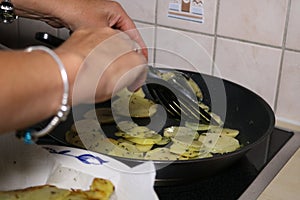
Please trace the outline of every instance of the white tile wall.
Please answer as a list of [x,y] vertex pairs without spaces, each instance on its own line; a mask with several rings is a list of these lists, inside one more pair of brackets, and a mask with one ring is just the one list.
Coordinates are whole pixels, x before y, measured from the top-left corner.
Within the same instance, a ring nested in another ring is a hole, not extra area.
[[154,23],[155,21],[155,14],[156,4],[156,0],[148,0],[144,1],[138,0],[117,0],[115,1],[119,2],[126,11],[128,14],[132,19],[150,23]]
[[300,1],[298,0],[291,0],[291,8],[288,26],[287,38],[286,45],[287,48],[300,50],[300,9]]
[[155,29],[156,29],[154,25],[150,25],[136,22],[135,24],[141,35],[145,43],[148,48],[148,60],[150,64],[154,62],[154,58],[155,42]]
[[220,6],[218,26],[218,34],[231,37],[236,38],[272,45],[281,46],[283,39],[286,15],[288,3],[288,0],[274,0],[270,1],[254,0],[220,0]]
[[183,29],[212,34],[214,33],[215,21],[216,14],[217,0],[204,0],[203,6],[204,8],[204,23],[202,24],[178,19],[170,18],[167,16],[168,12],[168,6],[170,1],[168,0],[158,0],[157,3],[158,3],[157,12],[157,23],[160,25],[171,26],[171,27]]
[[211,72],[212,61],[213,43],[213,38],[209,36],[205,36],[198,34],[187,32],[170,29],[168,28],[158,27],[157,32],[156,57],[156,65],[162,67],[171,67],[179,69],[188,69],[194,71],[198,71],[203,73],[210,74]]
[[271,107],[274,107],[276,93],[277,87],[277,80],[279,72],[280,66],[280,59],[281,51],[273,48],[260,46],[254,44],[244,43],[226,39],[218,39],[217,45],[216,60],[216,65],[217,69],[215,71],[217,76],[230,80],[239,84],[255,92],[264,98],[268,102]]
[[279,91],[278,102],[276,113],[277,116],[280,120],[292,123],[300,127],[300,89],[300,52],[285,51],[283,67],[282,71]]

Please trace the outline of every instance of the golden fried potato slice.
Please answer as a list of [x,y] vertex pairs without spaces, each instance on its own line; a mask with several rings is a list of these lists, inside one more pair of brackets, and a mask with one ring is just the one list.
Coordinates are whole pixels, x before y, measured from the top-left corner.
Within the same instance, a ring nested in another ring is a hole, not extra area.
[[105,179],[99,178],[95,178],[92,183],[89,190],[84,191],[79,189],[75,190],[71,189],[72,190],[63,189],[50,185],[46,185],[31,187],[23,189],[10,191],[0,192],[0,200],[39,200],[43,199],[56,200],[89,200],[93,199],[102,200],[109,200],[114,191],[114,186],[111,181]]
[[172,140],[168,137],[163,136],[161,140],[156,143],[156,145],[163,146],[161,145],[166,145]]
[[147,145],[143,145],[134,143],[128,140],[121,138],[120,137],[117,141],[117,142],[122,143],[122,142],[124,143],[128,143],[135,146],[139,151],[140,152],[146,152],[150,150],[151,150],[151,149],[153,146],[153,144]]
[[152,137],[142,138],[135,137],[127,138],[126,139],[134,143],[142,145],[151,145],[155,144],[161,140],[162,138],[162,136],[158,134],[154,135]]
[[177,160],[178,156],[178,155],[171,153],[169,148],[162,147],[164,148],[156,148],[146,153],[144,158],[148,160]]

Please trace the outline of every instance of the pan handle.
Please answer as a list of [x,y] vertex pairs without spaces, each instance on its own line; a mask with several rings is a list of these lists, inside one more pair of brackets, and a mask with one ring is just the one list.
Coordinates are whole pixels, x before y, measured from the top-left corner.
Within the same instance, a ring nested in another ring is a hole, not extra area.
[[35,35],[35,39],[39,41],[44,43],[53,47],[57,47],[61,45],[65,40],[64,40],[60,38],[50,34],[46,32],[37,32]]

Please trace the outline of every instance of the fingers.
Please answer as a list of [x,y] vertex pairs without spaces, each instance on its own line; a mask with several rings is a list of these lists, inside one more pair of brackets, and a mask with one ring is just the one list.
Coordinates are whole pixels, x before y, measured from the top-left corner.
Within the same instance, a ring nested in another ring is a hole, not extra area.
[[130,38],[138,43],[142,50],[143,55],[145,56],[146,60],[148,60],[148,51],[144,42],[140,34],[131,18],[130,18],[118,2],[114,2],[115,12],[119,14],[115,15],[112,15],[111,19],[109,22],[109,26],[120,30],[127,33],[130,37]]
[[73,105],[84,102],[89,103],[104,101],[109,99],[112,97],[113,91],[129,86],[134,89],[139,87],[144,82],[146,72],[145,68],[147,61],[144,55],[135,49],[140,49],[139,45],[128,36],[128,34],[108,28],[104,29],[87,29],[74,32],[70,38],[62,45],[59,48],[58,52],[63,51],[80,58],[81,62],[77,66],[78,69],[74,69],[74,62],[68,67],[76,71],[75,76],[77,77],[70,78],[73,80],[72,89],[72,97]]

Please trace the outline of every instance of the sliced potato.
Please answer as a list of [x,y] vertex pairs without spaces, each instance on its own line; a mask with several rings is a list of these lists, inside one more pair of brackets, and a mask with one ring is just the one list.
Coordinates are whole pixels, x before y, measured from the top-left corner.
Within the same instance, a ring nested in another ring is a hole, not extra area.
[[137,144],[146,145],[150,145],[155,144],[161,140],[162,138],[162,136],[158,134],[155,135],[151,137],[145,138],[138,138],[136,137],[128,138],[126,139]]
[[169,148],[156,148],[152,150],[148,152],[147,152],[144,158],[148,160],[177,160],[178,156],[178,155],[171,153]]
[[77,147],[84,148],[85,148],[84,145],[81,140],[77,133],[72,131],[67,131],[67,133],[65,135],[65,139],[68,143],[73,145]]
[[172,126],[164,129],[163,135],[166,137],[183,137],[181,136],[188,137],[193,139],[197,139],[199,137],[199,133],[196,131],[188,127],[178,126]]
[[190,79],[187,79],[188,84],[189,84],[195,93],[195,94],[199,99],[200,100],[204,99],[203,98],[203,94],[198,85],[192,78],[188,78]]
[[153,144],[146,145],[142,144],[144,145],[140,144],[135,144],[136,148],[141,152],[147,152],[151,150],[153,146]]
[[99,120],[91,119],[85,119],[76,121],[75,122],[71,128],[72,131],[77,132],[83,133],[96,132],[101,130],[100,125],[98,121]]
[[84,118],[89,119],[93,119],[97,120],[101,123],[105,124],[109,123],[113,123],[114,121],[114,119],[111,108],[98,108],[96,109],[92,109],[88,111],[84,114]]
[[133,94],[130,98],[125,98],[121,97],[117,99],[112,102],[112,109],[116,114],[124,116],[129,116],[137,118],[144,118],[153,116],[156,112],[157,110],[157,106],[153,101]]
[[135,138],[149,138],[153,137],[158,134],[158,133],[154,131],[147,128],[148,127],[138,126],[140,127],[135,127],[126,132],[119,131],[114,134],[119,137],[130,138],[134,137]]
[[194,148],[198,149],[201,148],[202,144],[202,142],[200,141],[187,139],[186,137],[175,137],[177,138],[172,138],[173,143],[178,143],[185,146],[187,148]]
[[117,146],[121,146],[120,147],[125,149],[126,150],[130,152],[136,153],[140,153],[142,152],[138,150],[135,145],[131,144],[127,142],[122,142],[117,144],[119,145]]
[[156,145],[160,145],[160,146],[168,144],[168,143],[172,140],[168,137],[163,136],[161,140],[156,143]]
[[202,135],[199,137],[199,141],[203,141],[201,142],[209,149],[211,153],[219,153],[221,154],[231,152],[236,150],[241,147],[238,140],[232,137],[224,135],[217,133],[207,133],[206,135]]
[[223,135],[222,134],[219,138],[219,139],[216,144],[213,148],[211,152],[214,153],[221,153],[221,154],[235,151],[236,150],[241,147],[238,140],[232,137],[227,136]]
[[144,155],[143,153],[135,152],[131,152],[119,146],[115,146],[112,150],[108,152],[108,156],[109,155],[115,156],[122,157],[137,159],[143,159]]
[[151,149],[153,146],[153,144],[147,145],[143,145],[134,143],[128,140],[121,138],[120,138],[116,141],[118,141],[118,143],[124,142],[122,143],[128,143],[135,146],[137,150],[138,148],[139,152],[146,152],[150,150],[151,150]]
[[191,122],[187,122],[186,121],[185,126],[197,131],[207,131],[213,128],[219,128],[219,126],[210,125],[208,124],[204,124]]
[[135,127],[139,127],[137,126],[139,125],[131,121],[122,121],[117,123],[117,128],[121,131],[126,132],[130,130]]
[[199,151],[195,151],[191,149],[187,148],[183,145],[181,145],[177,143],[173,143],[170,147],[170,152],[178,155],[190,158],[193,157],[197,156],[199,153]]
[[220,128],[214,127],[210,129],[209,132],[216,133],[222,133],[220,134],[228,136],[232,137],[236,137],[239,133],[239,130],[226,128]]

